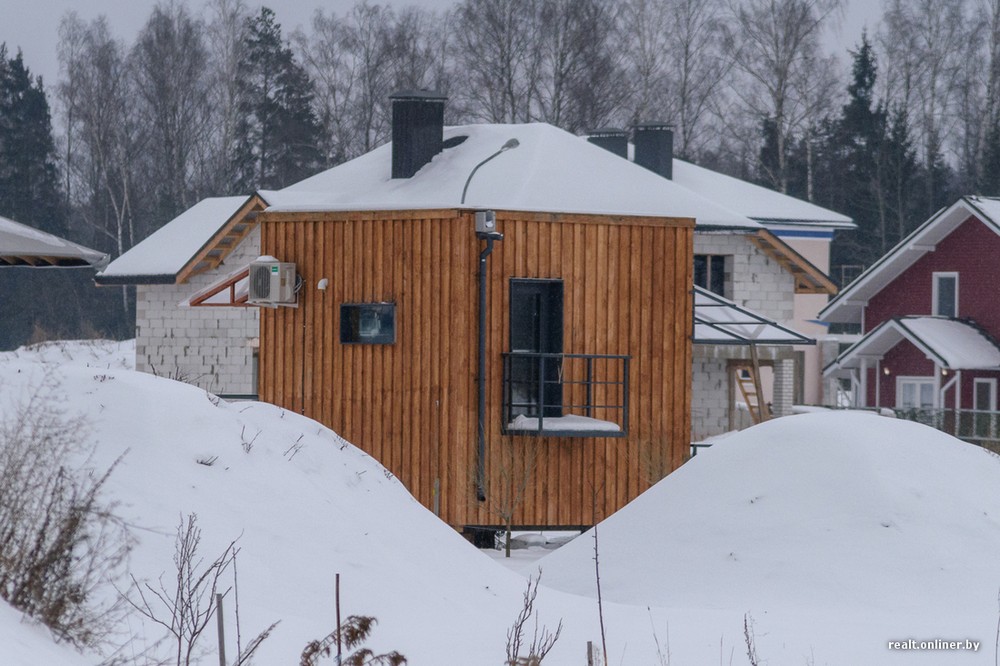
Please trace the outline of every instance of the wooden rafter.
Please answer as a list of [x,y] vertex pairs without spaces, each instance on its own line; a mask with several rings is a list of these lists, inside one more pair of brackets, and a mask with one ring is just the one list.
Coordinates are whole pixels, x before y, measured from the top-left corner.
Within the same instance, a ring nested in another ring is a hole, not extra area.
[[792,275],[795,281],[795,293],[802,294],[823,294],[834,295],[839,291],[837,287],[828,276],[771,232],[765,229],[761,229],[749,237],[750,242],[763,251]]
[[201,248],[185,265],[177,275],[176,284],[184,283],[194,276],[219,267],[233,250],[251,233],[258,223],[257,216],[268,204],[258,195],[254,193]]
[[[242,280],[248,278],[250,266],[233,274],[223,281],[197,294],[190,299],[188,305],[194,307],[247,307],[248,293],[238,295],[236,289],[237,284]],[[228,291],[228,302],[206,302],[221,293]]]

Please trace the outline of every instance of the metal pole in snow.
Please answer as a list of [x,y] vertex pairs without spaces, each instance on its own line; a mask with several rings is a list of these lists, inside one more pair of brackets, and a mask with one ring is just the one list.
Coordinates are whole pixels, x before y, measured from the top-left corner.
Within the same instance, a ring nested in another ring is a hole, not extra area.
[[342,660],[341,623],[340,598],[340,573],[335,574],[336,586],[335,594],[336,598],[336,611],[337,633],[337,666],[341,666]]
[[216,593],[216,606],[218,634],[219,654],[219,658],[220,666],[226,666],[226,664],[224,630],[223,597],[222,593]]

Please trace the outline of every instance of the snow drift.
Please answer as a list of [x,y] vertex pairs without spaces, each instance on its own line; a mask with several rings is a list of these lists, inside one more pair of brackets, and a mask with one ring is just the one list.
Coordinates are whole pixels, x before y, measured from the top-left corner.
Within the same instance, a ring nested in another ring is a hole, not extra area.
[[[600,565],[610,663],[658,664],[669,651],[671,664],[746,664],[743,619],[750,618],[762,664],[993,664],[1000,568],[1000,458],[926,427],[871,415],[836,412],[785,417],[723,439],[599,526]],[[398,649],[414,664],[502,664],[507,630],[520,608],[525,579],[483,556],[419,504],[380,464],[313,420],[261,403],[227,403],[189,385],[125,370],[127,349],[53,346],[0,355],[0,418],[9,418],[22,394],[47,383],[62,410],[86,416],[93,453],[85,463],[100,471],[125,454],[105,488],[105,498],[128,523],[136,541],[128,571],[141,581],[170,580],[177,525],[194,512],[203,531],[200,553],[209,561],[237,540],[240,614],[244,642],[278,619],[280,623],[258,653],[258,665],[296,663],[306,642],[326,635],[335,625],[334,575],[342,573],[342,613],[374,615],[379,621],[369,645],[378,653]],[[550,630],[562,619],[564,631],[546,666],[585,664],[586,641],[600,645],[591,533],[538,560],[544,572],[536,607]],[[46,633],[0,603],[0,665],[97,664],[98,655],[78,656],[49,641]],[[979,652],[888,650],[889,640],[976,640]],[[122,629],[133,637],[130,654],[140,654],[163,635],[159,627],[134,617]],[[204,636],[202,664],[217,664],[215,633]],[[229,658],[236,652],[232,599],[226,613]],[[114,581],[124,592],[129,580]]]

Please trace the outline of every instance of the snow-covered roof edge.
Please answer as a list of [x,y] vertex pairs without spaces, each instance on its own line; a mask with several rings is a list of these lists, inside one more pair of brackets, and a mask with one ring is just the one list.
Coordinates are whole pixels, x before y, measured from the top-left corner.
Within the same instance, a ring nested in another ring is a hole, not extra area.
[[[853,363],[863,356],[880,357],[884,354],[871,349],[880,342],[885,342],[889,335],[889,349],[896,346],[904,338],[916,347],[930,360],[940,367],[954,370],[973,369],[987,369],[1000,370],[1000,347],[989,333],[971,321],[931,315],[898,316],[884,321],[840,354],[822,370],[825,377],[840,370],[853,367]],[[942,347],[940,340],[934,341],[923,330],[928,323],[943,324],[963,334],[963,340],[954,339],[954,348]],[[963,357],[960,351],[967,351],[974,343],[977,348]]]
[[[98,285],[169,284],[183,282],[206,256],[214,252],[217,266],[239,242],[235,242],[225,249],[219,247],[219,241],[231,234],[236,225],[255,225],[251,213],[266,206],[266,201],[258,192],[249,196],[219,197],[206,198],[165,224],[145,239],[113,261],[94,278]],[[171,258],[169,270],[156,269],[144,270],[150,264],[145,260],[149,254],[168,254],[171,236],[179,232],[185,236],[184,246],[179,253]],[[202,204],[216,204],[220,208],[211,212],[220,215],[194,227],[176,224]],[[240,239],[246,235],[241,228]]]
[[807,226],[812,227],[827,227],[831,229],[855,229],[856,225],[850,217],[803,199],[674,157],[674,181],[704,196],[711,194],[716,199],[737,202],[729,205],[737,212],[764,224]]
[[980,204],[985,201],[998,201],[974,196],[963,196],[952,205],[938,211],[841,290],[818,314],[818,318],[823,321],[852,323],[860,321],[860,313],[869,300],[920,258],[932,250],[935,244],[973,215],[979,219],[1000,236],[1000,225]]
[[5,217],[0,216],[0,266],[63,267],[98,267],[107,260],[107,255],[98,251]]

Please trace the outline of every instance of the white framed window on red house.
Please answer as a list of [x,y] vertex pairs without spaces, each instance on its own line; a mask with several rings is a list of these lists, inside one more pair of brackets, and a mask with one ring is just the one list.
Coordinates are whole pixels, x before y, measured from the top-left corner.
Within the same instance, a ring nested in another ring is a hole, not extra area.
[[934,377],[898,376],[896,380],[896,409],[931,409],[935,407],[934,393],[935,389]]
[[932,277],[933,281],[932,298],[932,315],[952,317],[958,317],[958,298],[959,276],[957,272],[934,272]]

